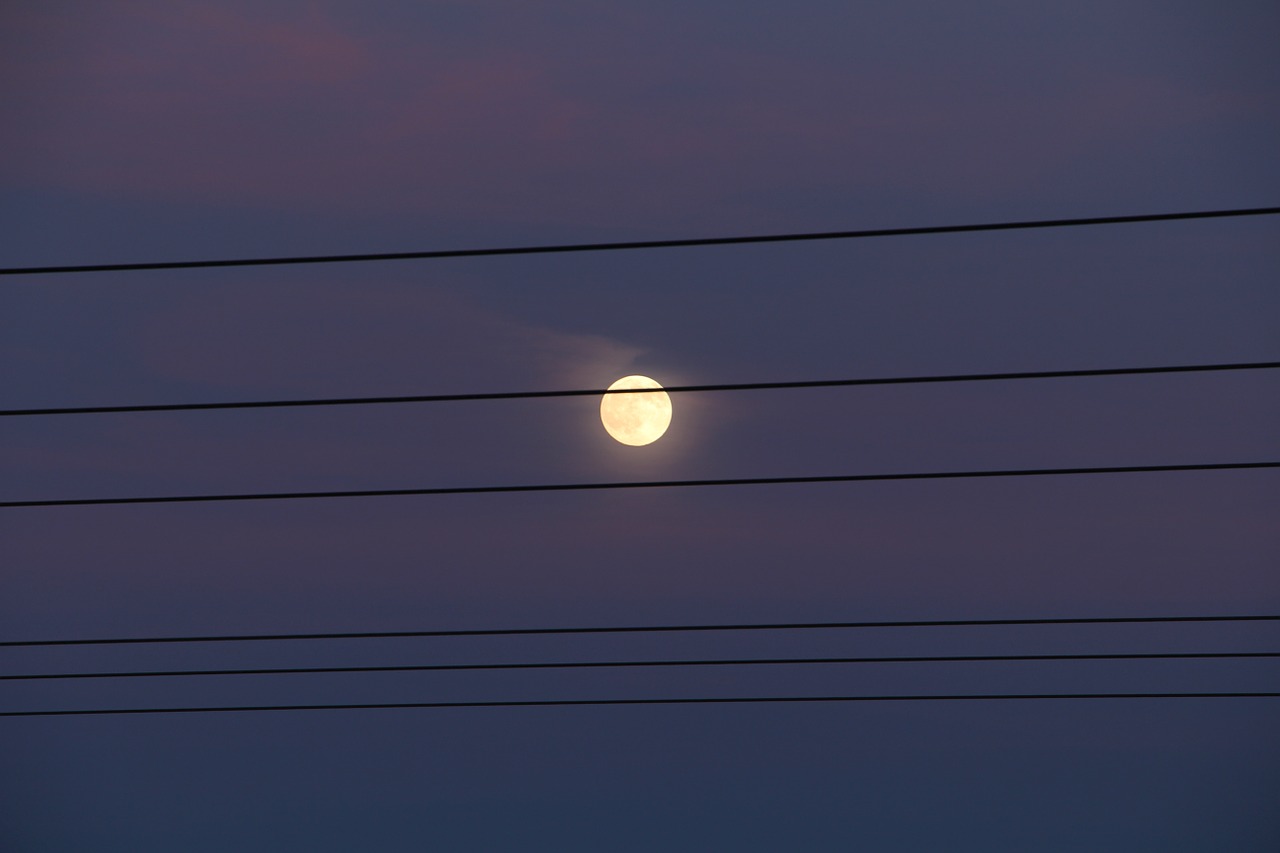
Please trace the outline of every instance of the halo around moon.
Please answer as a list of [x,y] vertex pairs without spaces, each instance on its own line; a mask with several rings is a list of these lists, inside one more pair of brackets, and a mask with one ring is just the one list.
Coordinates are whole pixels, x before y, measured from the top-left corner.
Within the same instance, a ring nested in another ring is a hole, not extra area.
[[[629,375],[614,382],[606,391],[601,401],[600,414],[604,429],[618,442],[632,446],[642,446],[654,442],[665,433],[671,421],[672,409],[670,398],[659,383],[649,377],[638,375]],[[651,392],[614,394],[608,392],[632,389],[656,389]]]

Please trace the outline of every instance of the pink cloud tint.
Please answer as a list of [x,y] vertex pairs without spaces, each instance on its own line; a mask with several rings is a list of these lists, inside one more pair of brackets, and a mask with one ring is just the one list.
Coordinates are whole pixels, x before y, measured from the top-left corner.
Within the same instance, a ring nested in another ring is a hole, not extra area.
[[47,15],[22,23],[35,47],[10,60],[28,93],[5,96],[0,111],[16,119],[7,141],[8,182],[175,200],[276,208],[315,207],[621,223],[640,218],[670,221],[688,209],[743,217],[742,197],[789,188],[860,187],[1007,193],[1048,179],[1089,152],[1141,146],[1194,123],[1257,108],[1246,98],[1160,79],[1081,70],[1052,86],[1027,87],[987,82],[957,90],[947,69],[884,69],[875,78],[803,58],[708,46],[703,56],[653,58],[586,47],[594,30],[560,46],[549,23],[528,37],[551,42],[536,53],[510,40],[455,43],[447,33],[428,30],[413,37],[368,25],[357,34],[337,13],[314,6],[284,17],[248,5],[136,4],[97,14],[91,25]]

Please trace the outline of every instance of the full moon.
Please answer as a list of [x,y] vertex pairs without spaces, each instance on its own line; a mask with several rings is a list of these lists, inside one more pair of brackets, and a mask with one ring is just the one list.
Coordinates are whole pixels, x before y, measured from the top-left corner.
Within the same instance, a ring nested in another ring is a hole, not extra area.
[[[630,375],[617,380],[607,390],[601,401],[600,416],[605,429],[618,442],[632,446],[643,446],[654,442],[666,432],[671,420],[672,408],[669,396],[658,382],[646,376]],[[612,394],[607,392],[630,389],[656,389],[649,393]]]

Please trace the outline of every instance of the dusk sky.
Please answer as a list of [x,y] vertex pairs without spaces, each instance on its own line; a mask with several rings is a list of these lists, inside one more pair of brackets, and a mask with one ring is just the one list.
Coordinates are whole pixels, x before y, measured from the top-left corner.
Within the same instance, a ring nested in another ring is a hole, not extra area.
[[[405,251],[860,229],[1275,206],[1280,203],[1280,8],[1265,0],[1013,2],[489,2],[9,1],[0,6],[0,267]],[[306,711],[0,719],[0,851],[18,853],[194,851],[649,850],[1268,851],[1280,848],[1280,698]],[[0,277],[0,408],[602,388],[632,372],[672,385],[1273,361],[1280,359],[1280,216],[1023,231],[626,252]],[[585,626],[1280,613],[1280,474],[1252,471],[122,506],[0,508],[0,640]],[[1250,372],[676,394],[670,431],[649,447],[623,447],[603,432],[593,397],[269,410],[0,418],[0,500],[1270,461],[1280,460],[1280,376]],[[1280,663],[1259,659],[389,673],[22,682],[0,684],[0,710],[666,697],[1280,690]],[[1280,651],[1278,622],[379,640],[0,649],[0,673],[738,657]]]

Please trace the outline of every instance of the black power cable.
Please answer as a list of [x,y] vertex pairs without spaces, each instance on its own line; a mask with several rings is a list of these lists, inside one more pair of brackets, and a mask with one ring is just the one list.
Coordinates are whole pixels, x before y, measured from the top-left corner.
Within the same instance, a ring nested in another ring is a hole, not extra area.
[[[1280,368],[1280,361],[1215,364],[966,374],[930,375],[822,380],[689,385],[665,387],[661,389],[669,393],[791,389],[1019,380],[1165,374],[1273,369]],[[0,409],[0,417],[117,413],[128,413],[367,405],[596,396],[606,393],[605,389],[576,389],[570,390],[444,394],[192,403],[89,406],[13,409]],[[651,388],[609,390],[609,394],[652,393]]]
[[1280,206],[1163,213],[949,225],[761,235],[548,245],[515,247],[310,256],[272,257],[185,261],[36,266],[0,268],[0,275],[24,275],[260,266],[267,266],[524,255],[716,246],[867,238],[1073,227],[1271,215],[1280,214]]
[[651,698],[490,701],[314,704],[306,705],[266,705],[37,710],[0,712],[0,717],[33,717],[264,712],[271,711],[316,711],[398,709],[531,708],[536,707],[674,705],[893,702],[1073,700],[1206,699],[1280,698],[1280,692],[1151,692],[1143,693],[964,694],[731,697]]
[[922,620],[709,624],[675,625],[507,628],[503,629],[449,629],[400,631],[209,635],[0,641],[0,647],[32,647],[143,644],[381,639],[448,637],[560,635],[744,631],[929,628],[1150,624],[1240,623],[1280,621],[1280,614],[1233,614],[1229,615],[1122,616]]
[[1079,467],[1071,468],[1010,469],[930,472],[681,480],[633,482],[611,482],[415,488],[217,494],[22,500],[0,501],[0,508],[19,508],[114,505],[224,502],[473,494],[535,492],[592,491],[652,488],[677,488],[793,484],[1025,477],[1267,469],[1280,467],[1280,461]]
[[107,672],[52,673],[0,675],[0,680],[17,681],[41,680],[237,676],[298,674],[329,674],[470,671],[620,668],[654,668],[787,665],[874,664],[984,662],[1033,662],[1258,659],[1280,658],[1280,652],[1208,652],[1204,653],[1133,653],[911,656],[786,658],[676,660],[543,662],[309,667]]

